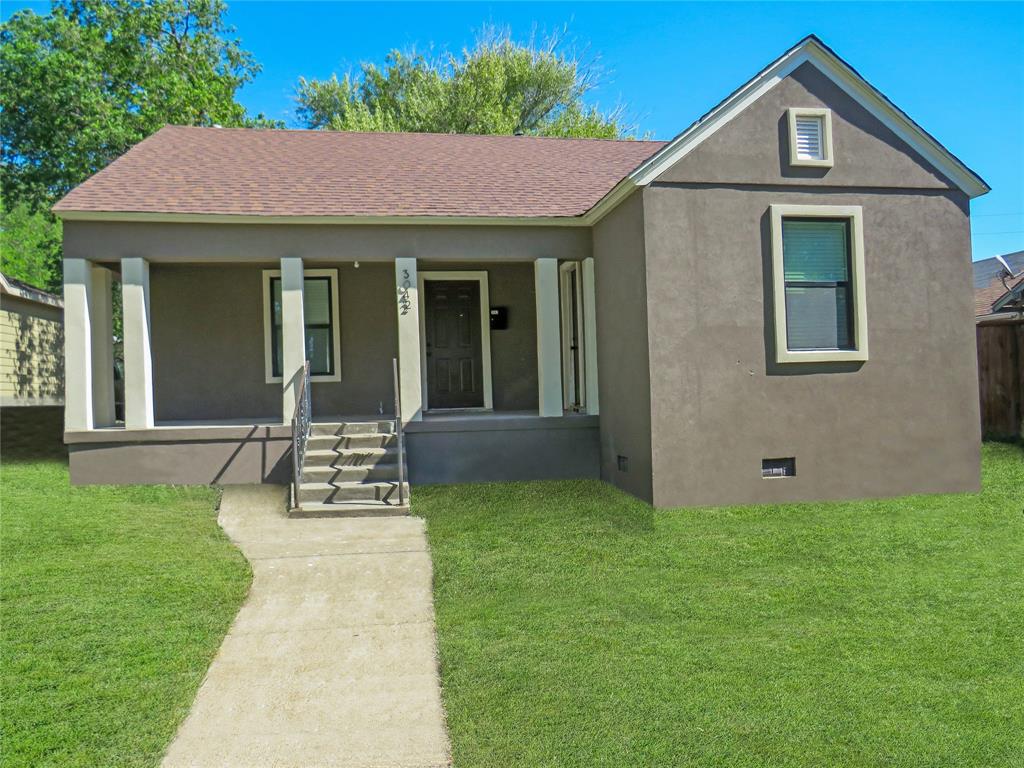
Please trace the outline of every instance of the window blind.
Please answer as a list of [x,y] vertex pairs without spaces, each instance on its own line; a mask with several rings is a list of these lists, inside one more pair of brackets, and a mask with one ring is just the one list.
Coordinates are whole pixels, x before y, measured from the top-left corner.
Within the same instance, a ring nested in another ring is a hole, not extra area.
[[845,220],[808,220],[786,219],[783,223],[783,261],[784,265],[787,341],[790,350],[824,349],[850,349],[852,342],[852,305],[849,248],[849,222]]

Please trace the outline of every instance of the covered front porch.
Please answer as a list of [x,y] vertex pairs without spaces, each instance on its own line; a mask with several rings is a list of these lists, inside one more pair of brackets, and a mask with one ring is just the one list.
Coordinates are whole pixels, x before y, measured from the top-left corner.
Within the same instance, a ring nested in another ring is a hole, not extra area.
[[[413,483],[593,476],[599,473],[597,364],[592,259],[541,258],[515,261],[448,261],[399,257],[392,260],[338,261],[287,256],[274,261],[199,263],[126,257],[117,262],[66,260],[67,385],[66,436],[74,482],[196,483],[285,482],[289,480],[292,428],[303,366],[311,363],[311,420],[321,424],[396,419],[393,360],[398,360],[401,421],[407,433],[409,478]],[[119,282],[123,309],[123,420],[117,418],[112,318],[113,294]]]

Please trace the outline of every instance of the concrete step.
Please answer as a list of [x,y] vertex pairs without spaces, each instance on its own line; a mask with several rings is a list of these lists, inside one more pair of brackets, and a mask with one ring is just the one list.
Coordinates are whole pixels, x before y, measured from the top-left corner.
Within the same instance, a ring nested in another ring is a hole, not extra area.
[[362,466],[322,466],[311,466],[308,462],[303,470],[302,483],[329,483],[335,485],[346,483],[382,482],[388,481],[397,482],[399,478],[399,467],[397,463],[390,463]]
[[317,450],[307,449],[305,457],[305,466],[368,467],[389,464],[397,464],[398,453],[395,447],[383,448],[339,449]]
[[[299,487],[298,502],[301,507],[309,503],[325,503],[367,501],[380,501],[397,505],[399,496],[397,482],[358,482],[337,484],[322,482],[302,482]],[[405,498],[408,499],[408,483],[405,483]]]
[[376,501],[351,501],[353,502],[317,503],[303,503],[297,510],[293,510],[289,513],[291,517],[304,518],[356,517],[382,517],[406,515],[409,511],[408,503],[403,506]]
[[312,451],[384,448],[392,446],[397,444],[397,439],[395,435],[390,433],[368,433],[353,435],[311,435],[307,444],[307,450]]
[[393,420],[382,419],[371,421],[324,423],[316,422],[311,425],[311,435],[320,436],[349,436],[360,435],[393,434],[395,430],[395,424]]

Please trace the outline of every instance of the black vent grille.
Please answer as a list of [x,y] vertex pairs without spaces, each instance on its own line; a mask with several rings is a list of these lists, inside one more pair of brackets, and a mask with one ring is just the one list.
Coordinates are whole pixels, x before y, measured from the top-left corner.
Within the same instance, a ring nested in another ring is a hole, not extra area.
[[796,475],[795,461],[795,457],[790,457],[786,458],[766,458],[762,460],[762,478],[775,478],[792,477]]

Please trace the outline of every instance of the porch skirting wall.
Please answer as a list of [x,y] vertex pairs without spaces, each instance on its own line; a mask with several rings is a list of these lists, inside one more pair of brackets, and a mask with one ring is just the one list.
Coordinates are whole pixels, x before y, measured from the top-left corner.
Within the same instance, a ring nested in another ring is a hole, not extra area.
[[600,447],[598,417],[581,415],[547,418],[530,415],[495,415],[471,419],[436,417],[409,424],[406,429],[406,444],[411,484],[594,478],[600,477]]
[[[65,432],[72,484],[175,484],[220,485],[260,483],[285,484],[291,481],[291,427],[262,425],[172,426],[130,431],[115,429]],[[517,414],[481,415],[469,416],[435,416],[407,426],[406,445],[411,484],[586,478],[597,478],[600,473],[598,416],[575,415],[552,419]]]
[[218,426],[214,427],[161,427],[149,430],[103,430],[65,433],[72,484],[159,484],[220,485],[266,483],[287,484],[291,479],[291,430],[284,426]]

